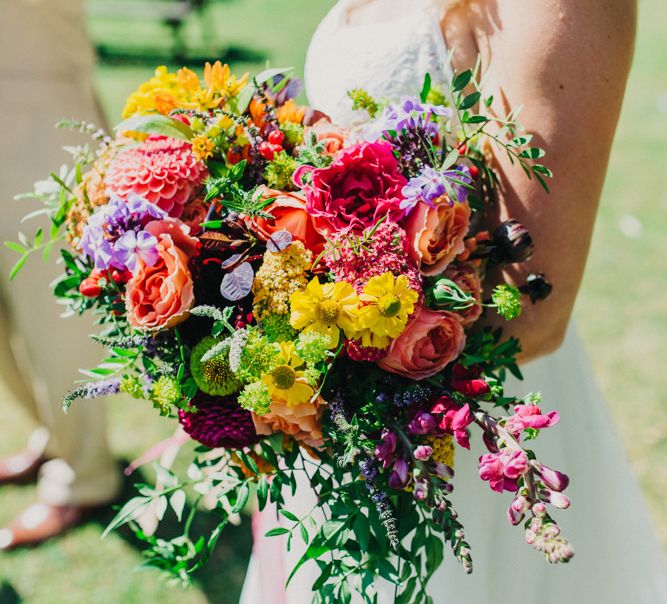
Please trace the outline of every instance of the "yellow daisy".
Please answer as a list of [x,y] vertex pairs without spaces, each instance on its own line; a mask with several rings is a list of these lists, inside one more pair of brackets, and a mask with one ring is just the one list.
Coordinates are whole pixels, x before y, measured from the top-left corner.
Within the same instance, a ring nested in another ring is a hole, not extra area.
[[346,282],[341,282],[320,284],[318,277],[314,277],[308,284],[305,289],[293,293],[290,298],[291,309],[290,324],[294,329],[306,332],[318,332],[329,338],[331,348],[336,348],[339,342],[341,328],[348,338],[355,338],[358,332],[357,319],[358,297],[352,286]]
[[385,348],[391,341],[402,333],[408,321],[409,316],[414,312],[416,303],[419,297],[418,292],[410,288],[408,278],[404,275],[395,277],[390,271],[369,280],[359,298],[365,305],[359,308],[358,314],[360,326],[363,330],[361,334],[362,345],[366,347]]
[[308,384],[305,370],[298,369],[306,364],[297,354],[293,342],[282,342],[280,346],[280,353],[278,359],[278,363],[272,371],[262,376],[262,380],[267,386],[271,396],[284,402],[289,405],[297,405],[309,401],[315,393],[314,388]]

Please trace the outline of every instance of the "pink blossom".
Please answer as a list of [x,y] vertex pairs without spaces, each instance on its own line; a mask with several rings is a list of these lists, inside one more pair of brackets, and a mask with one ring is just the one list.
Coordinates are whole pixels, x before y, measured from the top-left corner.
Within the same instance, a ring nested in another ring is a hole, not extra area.
[[542,414],[540,407],[534,404],[516,405],[514,409],[515,414],[507,419],[505,426],[510,433],[517,434],[528,428],[539,429],[550,427],[558,423],[560,418],[558,411],[552,411],[546,414]]
[[376,447],[375,452],[375,456],[382,464],[385,469],[390,465],[393,460],[397,444],[397,436],[392,432],[385,430],[382,435],[382,440]]
[[474,420],[468,403],[460,408],[453,399],[443,395],[434,405],[430,412],[434,414],[442,414],[442,418],[439,424],[439,428],[445,432],[454,436],[458,444],[468,449],[470,448],[469,437],[467,428]]
[[415,458],[420,461],[425,462],[429,460],[433,452],[432,446],[424,445],[420,445],[415,448],[414,455]]
[[481,378],[482,370],[477,366],[466,368],[462,364],[458,363],[454,365],[452,372],[452,387],[465,396],[472,398],[480,398],[489,393],[490,388],[487,382]]
[[407,461],[399,457],[395,462],[389,477],[388,483],[391,488],[399,490],[404,488],[409,483],[409,469]]
[[422,435],[427,435],[433,433],[437,426],[435,418],[429,413],[423,411],[419,411],[410,422],[408,426],[408,430],[411,434]]
[[489,482],[491,489],[497,492],[510,491],[514,492],[517,488],[517,479],[528,471],[529,460],[525,452],[521,450],[515,450],[506,448],[495,454],[486,454],[481,456],[479,462],[479,474],[481,479]]

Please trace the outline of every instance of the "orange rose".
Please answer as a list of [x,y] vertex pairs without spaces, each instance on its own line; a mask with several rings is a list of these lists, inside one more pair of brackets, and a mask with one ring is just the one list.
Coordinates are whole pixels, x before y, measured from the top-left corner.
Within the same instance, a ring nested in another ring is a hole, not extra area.
[[466,293],[472,294],[477,303],[463,310],[455,311],[456,316],[458,317],[464,327],[471,325],[478,319],[482,312],[482,287],[480,277],[477,271],[472,263],[468,262],[455,266],[450,266],[444,271],[443,276],[451,280]]
[[466,340],[463,328],[455,314],[447,311],[437,311],[422,307],[400,336],[392,342],[387,356],[377,363],[382,369],[416,380],[426,379],[441,371],[459,356],[463,349]]
[[296,405],[289,405],[274,398],[267,414],[260,416],[253,413],[253,419],[257,434],[267,436],[277,432],[292,436],[297,441],[307,446],[316,448],[322,446],[323,440],[320,421],[326,402],[320,397],[313,403],[309,402]]
[[465,249],[464,238],[468,232],[471,210],[467,203],[455,203],[451,207],[446,200],[432,207],[422,202],[418,203],[405,222],[404,226],[410,243],[410,253],[414,260],[419,264],[421,272],[426,275],[439,275],[455,257]]
[[251,228],[256,235],[266,242],[275,231],[286,230],[292,234],[293,238],[302,242],[317,257],[323,249],[325,240],[314,227],[314,219],[305,209],[306,201],[302,193],[288,193],[263,187],[263,199],[276,198],[264,211],[274,217],[269,219],[258,216],[253,218]]
[[198,243],[196,239],[190,236],[188,227],[179,220],[171,218],[150,223],[145,228],[158,239],[158,261],[152,266],[147,266],[140,258],[132,277],[127,284],[125,304],[127,309],[129,324],[138,329],[152,331],[170,328],[185,320],[194,302],[194,295],[192,277],[188,267],[189,260],[197,251]]
[[325,143],[325,154],[334,155],[344,147],[349,130],[335,125],[327,118],[321,118],[311,126],[305,129],[304,136],[304,140],[308,140],[311,132],[315,134],[318,141]]

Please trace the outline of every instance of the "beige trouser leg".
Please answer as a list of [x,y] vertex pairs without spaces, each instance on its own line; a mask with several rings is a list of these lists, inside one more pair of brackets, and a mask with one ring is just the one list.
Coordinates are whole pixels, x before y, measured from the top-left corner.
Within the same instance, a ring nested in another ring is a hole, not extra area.
[[[0,375],[16,398],[49,430],[48,453],[56,458],[43,467],[39,482],[40,498],[46,503],[87,505],[105,502],[113,498],[119,487],[120,477],[108,448],[102,401],[78,401],[67,416],[61,410],[62,397],[80,377],[77,369],[95,366],[100,357],[100,348],[87,337],[93,330],[90,322],[80,318],[60,319],[61,309],[51,296],[49,283],[62,271],[52,263],[44,264],[37,254],[12,284],[8,283],[7,274],[17,255],[3,247],[0,253],[0,297],[4,302],[0,311]],[[83,136],[54,129],[54,124],[63,117],[74,117],[102,124],[92,92],[90,51],[83,27],[82,3],[78,0],[0,0],[0,113],[3,117],[3,131],[0,137],[0,240],[15,239],[19,228],[29,233],[36,228],[35,222],[20,226],[21,217],[38,206],[34,203],[14,200],[14,194],[32,190],[33,181],[43,178],[70,158],[60,150],[63,145],[87,142]]]

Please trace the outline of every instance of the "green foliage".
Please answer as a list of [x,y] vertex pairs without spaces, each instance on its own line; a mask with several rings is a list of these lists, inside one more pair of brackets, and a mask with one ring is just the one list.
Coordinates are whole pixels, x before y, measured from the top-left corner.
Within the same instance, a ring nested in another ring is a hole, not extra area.
[[507,284],[500,284],[492,291],[492,302],[496,305],[498,314],[506,320],[510,320],[516,318],[521,315],[522,311],[521,300],[521,293],[518,288]]
[[359,88],[348,91],[348,95],[352,101],[352,106],[353,110],[362,110],[367,112],[370,118],[376,117],[380,108],[375,99],[365,90]]

